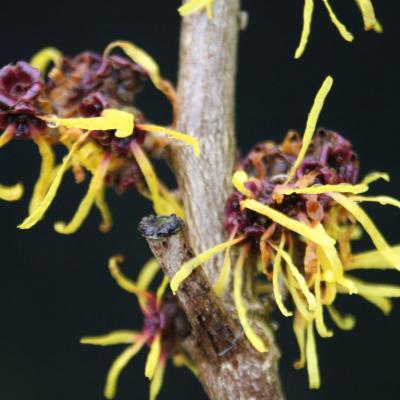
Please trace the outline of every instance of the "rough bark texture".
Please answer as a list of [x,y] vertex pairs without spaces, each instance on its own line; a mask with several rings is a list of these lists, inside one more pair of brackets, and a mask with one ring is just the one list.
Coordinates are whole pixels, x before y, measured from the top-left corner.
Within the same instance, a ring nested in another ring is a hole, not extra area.
[[[193,272],[181,285],[177,293],[179,301],[190,322],[193,334],[187,349],[195,362],[199,372],[199,379],[210,399],[217,400],[248,400],[255,399],[270,400],[281,399],[282,395],[276,367],[276,355],[273,348],[266,354],[260,353],[253,348],[245,338],[239,325],[224,309],[220,301],[216,296],[201,266]],[[163,271],[169,278],[173,277],[182,264],[193,256],[187,237],[184,223],[174,216],[168,217],[158,217],[153,216],[142,219],[139,230],[147,240],[151,249],[161,264]]]
[[[177,129],[195,136],[198,140],[201,148],[201,156],[197,158],[189,147],[181,146],[174,149],[172,155],[172,163],[176,173],[185,208],[188,238],[183,230],[173,230],[161,220],[153,224],[147,219],[150,231],[143,232],[166,274],[171,278],[183,263],[192,255],[192,251],[197,254],[226,240],[223,225],[224,208],[227,197],[232,188],[231,180],[235,156],[234,110],[237,45],[240,22],[239,0],[213,0],[213,19],[208,19],[205,11],[183,18],[181,37],[180,61],[178,89]],[[211,400],[253,399],[274,400],[283,400],[277,369],[278,350],[270,333],[264,335],[270,349],[269,353],[259,353],[247,341],[237,320],[231,297],[227,295],[223,303],[215,296],[211,285],[215,280],[222,264],[222,257],[217,257],[194,272],[182,285],[178,293],[178,297],[194,331],[189,351],[200,371],[199,379]],[[255,322],[254,327],[258,330],[259,326]],[[160,232],[157,225],[163,225]],[[150,234],[151,229],[158,234]]]

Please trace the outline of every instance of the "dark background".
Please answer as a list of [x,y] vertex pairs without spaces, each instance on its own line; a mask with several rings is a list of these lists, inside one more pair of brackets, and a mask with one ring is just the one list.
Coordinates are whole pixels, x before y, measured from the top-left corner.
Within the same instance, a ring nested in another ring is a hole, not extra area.
[[[118,288],[109,276],[106,264],[110,255],[121,252],[127,256],[126,271],[133,276],[149,255],[149,250],[135,230],[140,217],[151,212],[149,204],[132,191],[122,197],[108,193],[115,221],[115,228],[106,236],[97,231],[98,215],[94,211],[78,233],[69,237],[57,235],[51,227],[55,220],[70,218],[86,188],[74,186],[71,175],[67,176],[55,202],[44,221],[30,231],[18,231],[15,226],[26,216],[29,193],[38,173],[39,158],[33,143],[13,142],[0,152],[1,182],[10,184],[20,180],[26,184],[27,196],[19,203],[1,203],[1,207],[0,352],[0,398],[10,400],[101,399],[105,375],[113,359],[122,351],[122,347],[95,348],[80,346],[79,339],[82,335],[103,333],[120,328],[139,328],[141,323],[135,299]],[[355,3],[345,0],[333,1],[335,10],[357,38],[351,45],[343,41],[331,23],[321,2],[317,1],[311,40],[301,61],[292,59],[301,30],[302,1],[243,0],[243,8],[250,12],[249,27],[240,36],[239,68],[237,96],[237,126],[240,147],[245,151],[258,141],[269,139],[280,140],[290,127],[302,130],[314,95],[327,74],[333,74],[335,83],[320,119],[320,124],[339,131],[351,139],[362,160],[362,173],[375,169],[389,171],[392,176],[392,184],[376,184],[376,193],[397,195],[400,180],[398,123],[399,67],[397,56],[400,27],[394,2],[375,1],[376,11],[385,28],[384,35],[363,32],[361,18]],[[101,51],[108,42],[117,39],[133,40],[156,58],[165,76],[175,81],[180,20],[175,10],[179,1],[123,1],[101,2],[72,0],[68,2],[3,2],[0,28],[2,65],[31,57],[40,48],[52,44],[69,55],[87,49]],[[306,371],[295,371],[291,364],[298,354],[290,321],[277,316],[280,323],[278,338],[283,353],[281,373],[288,399],[394,399],[399,397],[400,383],[398,376],[400,349],[400,305],[396,304],[391,317],[386,318],[374,307],[353,296],[340,302],[343,308],[358,315],[358,328],[349,333],[337,332],[334,338],[318,341],[323,389],[309,392]],[[168,368],[160,399],[205,399],[202,389],[187,370]],[[145,351],[125,369],[120,379],[118,399],[147,399],[148,385],[143,374]],[[398,242],[399,211],[393,208],[373,206],[368,209],[390,242]],[[139,98],[139,104],[154,122],[168,123],[169,110],[162,98],[150,86]],[[369,276],[385,281],[400,282],[398,273],[388,272]],[[365,240],[359,247],[367,248],[371,244]]]

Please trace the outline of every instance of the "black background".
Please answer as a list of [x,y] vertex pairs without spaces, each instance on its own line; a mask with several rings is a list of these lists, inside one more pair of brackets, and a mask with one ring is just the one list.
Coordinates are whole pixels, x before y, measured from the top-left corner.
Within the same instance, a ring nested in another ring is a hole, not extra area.
[[[97,231],[98,216],[94,210],[77,234],[67,237],[55,234],[51,226],[56,219],[69,220],[85,190],[85,185],[75,186],[71,176],[67,176],[55,202],[44,221],[30,231],[18,231],[15,226],[26,216],[29,193],[38,173],[39,158],[33,143],[13,142],[0,152],[1,182],[10,184],[20,180],[26,184],[28,195],[19,203],[1,203],[0,356],[0,398],[9,400],[100,399],[107,369],[122,347],[98,348],[80,346],[79,337],[86,334],[99,334],[122,328],[139,328],[141,323],[135,299],[118,288],[110,278],[106,267],[108,256],[121,252],[127,256],[125,271],[133,277],[150,252],[136,231],[138,220],[152,210],[133,190],[122,197],[108,193],[115,220],[115,228],[106,236]],[[249,27],[240,36],[239,68],[237,96],[237,124],[239,145],[245,151],[258,141],[269,139],[280,140],[290,127],[302,130],[314,95],[327,74],[334,75],[335,83],[320,119],[320,124],[339,131],[351,139],[362,161],[362,173],[375,169],[390,171],[393,183],[375,185],[376,192],[397,195],[400,181],[398,115],[399,77],[398,44],[400,27],[394,2],[375,1],[376,11],[385,28],[384,35],[363,32],[361,17],[354,2],[346,0],[331,1],[337,13],[355,35],[355,42],[348,44],[341,39],[331,23],[321,2],[317,1],[311,40],[303,58],[299,62],[292,59],[301,29],[302,1],[243,0],[243,8],[250,12]],[[87,49],[101,51],[108,42],[117,39],[129,39],[143,47],[157,59],[165,76],[175,82],[180,18],[175,11],[179,1],[123,1],[101,2],[72,0],[68,2],[3,2],[0,29],[1,46],[0,59],[2,65],[31,57],[34,52],[47,45],[54,45],[69,55]],[[400,307],[397,303],[391,317],[387,319],[374,307],[354,297],[338,301],[343,308],[358,315],[358,328],[349,333],[337,332],[334,338],[318,341],[323,388],[312,392],[308,390],[306,373],[291,368],[297,352],[290,321],[277,316],[280,326],[278,337],[282,351],[281,373],[288,399],[396,399],[400,388],[398,373],[400,350]],[[206,399],[201,388],[188,371],[168,368],[160,399]],[[145,351],[125,369],[120,379],[118,399],[146,399],[149,387],[143,374]],[[161,96],[149,86],[139,99],[139,104],[153,121],[167,124],[170,111]],[[393,208],[373,206],[368,209],[390,242],[398,242],[399,211]],[[369,275],[379,280],[400,281],[396,272]],[[357,247],[366,248],[371,245],[366,239]]]

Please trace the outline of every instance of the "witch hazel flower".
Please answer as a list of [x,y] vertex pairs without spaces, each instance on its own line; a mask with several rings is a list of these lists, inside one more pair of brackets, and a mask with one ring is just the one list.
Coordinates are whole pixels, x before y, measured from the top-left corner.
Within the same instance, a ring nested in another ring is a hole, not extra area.
[[[271,142],[263,143],[255,147],[239,164],[232,180],[235,190],[227,200],[225,212],[225,227],[229,235],[229,240],[210,249],[185,263],[171,281],[171,288],[175,293],[181,283],[193,270],[219,252],[225,251],[224,261],[214,289],[221,297],[228,287],[231,265],[231,252],[233,245],[239,253],[233,271],[233,296],[239,320],[250,343],[260,352],[268,351],[264,341],[253,328],[248,319],[244,292],[252,288],[251,297],[260,299],[266,294],[274,296],[277,307],[285,317],[293,317],[293,328],[300,350],[300,358],[295,364],[296,369],[307,366],[310,388],[319,388],[320,378],[314,330],[323,338],[331,337],[333,332],[325,322],[325,310],[335,325],[344,330],[353,329],[355,322],[355,317],[341,314],[334,305],[338,294],[358,295],[377,306],[386,314],[391,310],[391,297],[400,297],[400,286],[365,282],[348,272],[359,269],[400,269],[400,246],[393,247],[389,245],[374,223],[361,207],[359,203],[372,202],[400,207],[400,201],[387,196],[366,196],[370,184],[379,179],[389,180],[389,175],[381,172],[373,172],[359,181],[359,161],[349,142],[338,133],[324,129],[316,129],[317,120],[327,95],[332,87],[333,78],[327,77],[317,94],[307,120],[306,128],[302,140],[296,132],[289,132],[281,146]],[[363,229],[368,235],[377,249],[365,253],[353,254],[350,242],[360,237]],[[290,298],[291,308],[286,305],[286,297]]]
[[165,277],[155,294],[149,290],[149,286],[154,277],[159,270],[159,263],[154,259],[150,260],[142,269],[136,282],[129,279],[120,271],[119,263],[123,261],[123,257],[115,256],[110,259],[109,266],[111,274],[121,288],[137,297],[143,316],[143,323],[141,331],[122,330],[114,331],[103,336],[83,337],[80,343],[99,346],[120,345],[127,345],[126,349],[115,359],[107,375],[104,391],[104,396],[108,399],[112,399],[116,396],[118,380],[122,371],[131,359],[144,347],[150,347],[145,367],[145,375],[150,381],[150,390],[149,399],[154,400],[160,391],[168,358],[172,358],[178,366],[186,366],[196,373],[191,361],[180,347],[180,342],[190,334],[190,326],[176,299],[171,293],[165,292],[168,282]]
[[[81,226],[93,206],[97,207],[103,219],[100,229],[104,232],[112,227],[111,213],[105,199],[106,185],[115,185],[116,191],[123,192],[132,187],[137,188],[140,193],[151,200],[156,214],[175,213],[183,218],[183,210],[177,199],[159,180],[148,156],[154,150],[160,154],[160,149],[171,144],[173,139],[193,147],[198,156],[200,151],[196,139],[173,129],[151,124],[135,106],[136,96],[147,79],[168,98],[173,106],[173,121],[176,115],[175,91],[171,83],[163,78],[155,61],[141,49],[129,42],[115,41],[108,46],[102,55],[87,51],[72,57],[65,57],[56,49],[46,48],[34,56],[30,65],[24,62],[2,68],[0,94],[0,118],[5,130],[0,140],[0,144],[4,145],[14,137],[32,139],[38,145],[42,160],[41,170],[30,204],[28,217],[19,225],[19,229],[30,229],[42,219],[55,198],[66,172],[71,169],[78,184],[84,180],[87,170],[92,176],[87,191],[76,212],[69,222],[58,221],[53,227],[61,234],[73,234]],[[53,151],[53,145],[64,145],[69,152],[57,166]],[[0,197],[7,199],[16,198],[22,195],[20,186],[5,189]],[[127,57],[110,54],[116,48],[121,49]],[[54,64],[45,81],[39,74],[45,74],[51,64]]]

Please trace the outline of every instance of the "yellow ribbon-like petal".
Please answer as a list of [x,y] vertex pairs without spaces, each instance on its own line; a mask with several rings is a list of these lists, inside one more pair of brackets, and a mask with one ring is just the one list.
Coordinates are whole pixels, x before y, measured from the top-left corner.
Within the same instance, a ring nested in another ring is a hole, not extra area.
[[350,314],[342,315],[339,312],[334,306],[330,305],[326,307],[331,318],[340,329],[345,330],[352,330],[356,324],[356,320],[354,316]]
[[4,146],[12,140],[14,134],[15,128],[13,127],[9,127],[1,134],[0,139],[0,148],[4,147]]
[[106,335],[82,337],[79,342],[82,344],[86,344],[100,346],[105,346],[125,344],[131,344],[136,342],[141,335],[137,332],[129,330],[117,330],[119,331],[114,331],[107,334]]
[[350,198],[354,201],[359,202],[376,202],[381,204],[382,205],[391,205],[400,208],[400,201],[391,197],[387,196],[353,196]]
[[145,343],[143,339],[130,346],[126,349],[116,358],[111,367],[107,375],[106,384],[104,390],[104,395],[107,399],[111,399],[115,398],[116,394],[117,386],[119,377],[122,371],[131,359],[138,353]]
[[238,243],[245,238],[241,236],[239,237],[225,242],[207,250],[188,261],[184,263],[172,279],[170,283],[171,290],[175,294],[179,287],[182,282],[198,267],[202,264],[206,262],[211,258],[217,254],[223,251],[227,248],[232,246]]
[[42,74],[44,74],[49,64],[52,62],[58,67],[60,67],[63,56],[61,52],[57,49],[53,47],[46,47],[41,50],[34,55],[30,61],[30,65],[40,70]]
[[380,179],[382,179],[388,182],[390,181],[390,177],[388,173],[384,172],[375,171],[366,175],[361,182],[361,184],[368,185]]
[[48,116],[41,118],[53,127],[62,126],[69,128],[74,128],[92,131],[93,130],[115,130],[115,136],[119,138],[124,138],[132,135],[134,128],[134,115],[131,113],[114,109],[104,109],[102,112],[100,117],[80,118],[60,118],[54,115]]
[[253,199],[254,195],[253,194],[245,185],[249,178],[246,172],[242,170],[241,170],[234,172],[232,179],[232,184],[236,190],[248,197]]
[[207,14],[209,18],[212,18],[212,6],[213,0],[188,0],[187,2],[178,8],[178,11],[181,16],[187,16],[197,12],[204,8],[206,8]]
[[329,192],[350,193],[357,194],[365,192],[368,190],[368,186],[363,184],[354,185],[346,183],[342,183],[340,184],[316,185],[308,187],[302,188],[293,188],[285,186],[277,186],[276,191],[280,194],[286,195],[297,194],[323,194]]
[[39,221],[41,220],[54,199],[62,180],[64,174],[69,166],[71,159],[81,144],[88,136],[89,132],[85,133],[87,134],[82,135],[80,139],[73,144],[67,156],[63,160],[62,165],[58,169],[56,175],[47,192],[43,200],[36,208],[17,228],[24,229],[29,229]]
[[16,185],[10,186],[0,185],[0,200],[9,201],[15,201],[19,200],[22,196],[24,192],[24,188],[22,184],[21,183],[17,183]]
[[141,290],[147,290],[152,281],[157,273],[160,269],[160,265],[157,259],[153,258],[151,258],[151,259],[147,261],[143,267],[141,268],[137,281],[137,287]]
[[39,177],[36,183],[34,188],[32,197],[29,206],[29,213],[31,214],[39,205],[42,201],[46,194],[51,183],[55,167],[55,156],[53,151],[47,140],[40,135],[34,135],[33,139],[37,145],[42,159],[40,172]]
[[378,20],[376,18],[373,6],[371,0],[355,0],[362,14],[363,19],[364,23],[364,29],[366,30],[370,30],[372,29],[378,33],[382,33],[383,31],[382,27]]
[[162,281],[156,292],[156,297],[159,304],[168,286],[169,281],[167,276],[164,276]]
[[152,380],[150,384],[150,395],[149,400],[155,400],[158,395],[160,391],[162,386],[165,369],[165,365],[166,365],[165,361],[161,361],[157,366]]
[[218,297],[221,297],[223,294],[227,284],[228,284],[230,272],[231,272],[231,266],[230,247],[227,247],[225,251],[224,259],[222,268],[220,272],[217,280],[214,286],[214,290]]
[[320,266],[318,266],[317,271],[315,275],[315,280],[314,289],[315,293],[316,305],[315,321],[317,330],[320,336],[325,338],[333,336],[333,332],[327,328],[324,319],[323,307],[322,303],[321,292],[321,273]]
[[306,329],[307,325],[306,321],[298,311],[295,315],[293,323],[293,330],[295,334],[299,349],[300,355],[299,359],[294,362],[294,369],[300,369],[304,368],[306,361]]
[[69,223],[65,223],[60,221],[54,224],[54,228],[58,233],[63,234],[71,234],[76,232],[80,227],[88,215],[93,204],[96,198],[101,191],[104,183],[104,179],[107,172],[110,160],[110,156],[106,156],[100,164],[97,169],[91,180],[87,193],[81,202],[75,214]]
[[310,35],[312,18],[314,7],[314,0],[304,0],[303,19],[303,26],[301,35],[300,42],[295,52],[295,59],[299,59],[303,54],[305,49],[308,42],[309,36]]
[[[379,250],[371,250],[369,251],[353,254],[351,260],[346,263],[344,267],[346,271],[350,270],[363,269],[383,269],[394,268],[393,265],[389,265],[386,259]],[[392,246],[392,250],[400,259],[400,245]]]
[[290,181],[294,176],[298,168],[301,164],[305,156],[312,139],[313,135],[315,131],[319,115],[323,107],[325,100],[327,96],[330,91],[333,84],[333,79],[331,76],[327,76],[324,81],[315,98],[311,109],[308,115],[306,126],[302,141],[302,145],[297,158],[289,173],[287,178],[286,183]]
[[309,323],[307,328],[306,351],[307,368],[309,380],[309,385],[310,389],[318,389],[320,386],[320,376],[318,362],[318,357],[316,347],[314,332],[314,328],[313,323]]
[[97,193],[95,197],[95,204],[101,214],[102,220],[101,224],[99,225],[99,229],[102,233],[106,233],[107,232],[112,228],[112,224],[113,224],[111,212],[105,198],[105,194],[106,190],[104,185],[102,185],[102,186]]
[[145,376],[149,379],[151,380],[153,378],[157,365],[159,362],[161,351],[161,334],[157,334],[154,339],[151,345],[149,354],[148,355],[146,362],[145,369]]
[[341,23],[335,14],[328,1],[329,0],[323,0],[323,2],[328,12],[330,18],[332,22],[336,27],[340,34],[345,40],[350,42],[354,40],[354,38],[352,34],[347,29],[343,23]]
[[376,247],[387,261],[390,265],[400,270],[400,258],[392,249],[378,230],[371,219],[369,217],[356,202],[355,202],[343,195],[338,193],[329,193],[329,196],[351,213],[362,226],[371,238]]
[[313,242],[322,246],[334,246],[335,240],[330,237],[326,234],[321,234],[321,232],[305,224],[287,216],[284,214],[272,208],[257,201],[252,199],[248,199],[241,202],[241,206],[254,211],[269,218],[273,221],[300,235]]
[[242,249],[238,258],[234,271],[234,288],[233,294],[235,305],[240,323],[247,338],[254,348],[258,351],[262,353],[267,352],[268,348],[262,339],[256,333],[251,326],[247,317],[247,311],[242,299],[243,277],[243,269],[244,265],[245,253]]
[[164,133],[172,137],[177,140],[181,141],[192,147],[194,152],[196,156],[200,156],[200,149],[199,144],[196,138],[188,135],[184,133],[176,131],[171,129],[156,125],[146,124],[137,125],[138,128],[146,131],[153,132],[159,132]]

